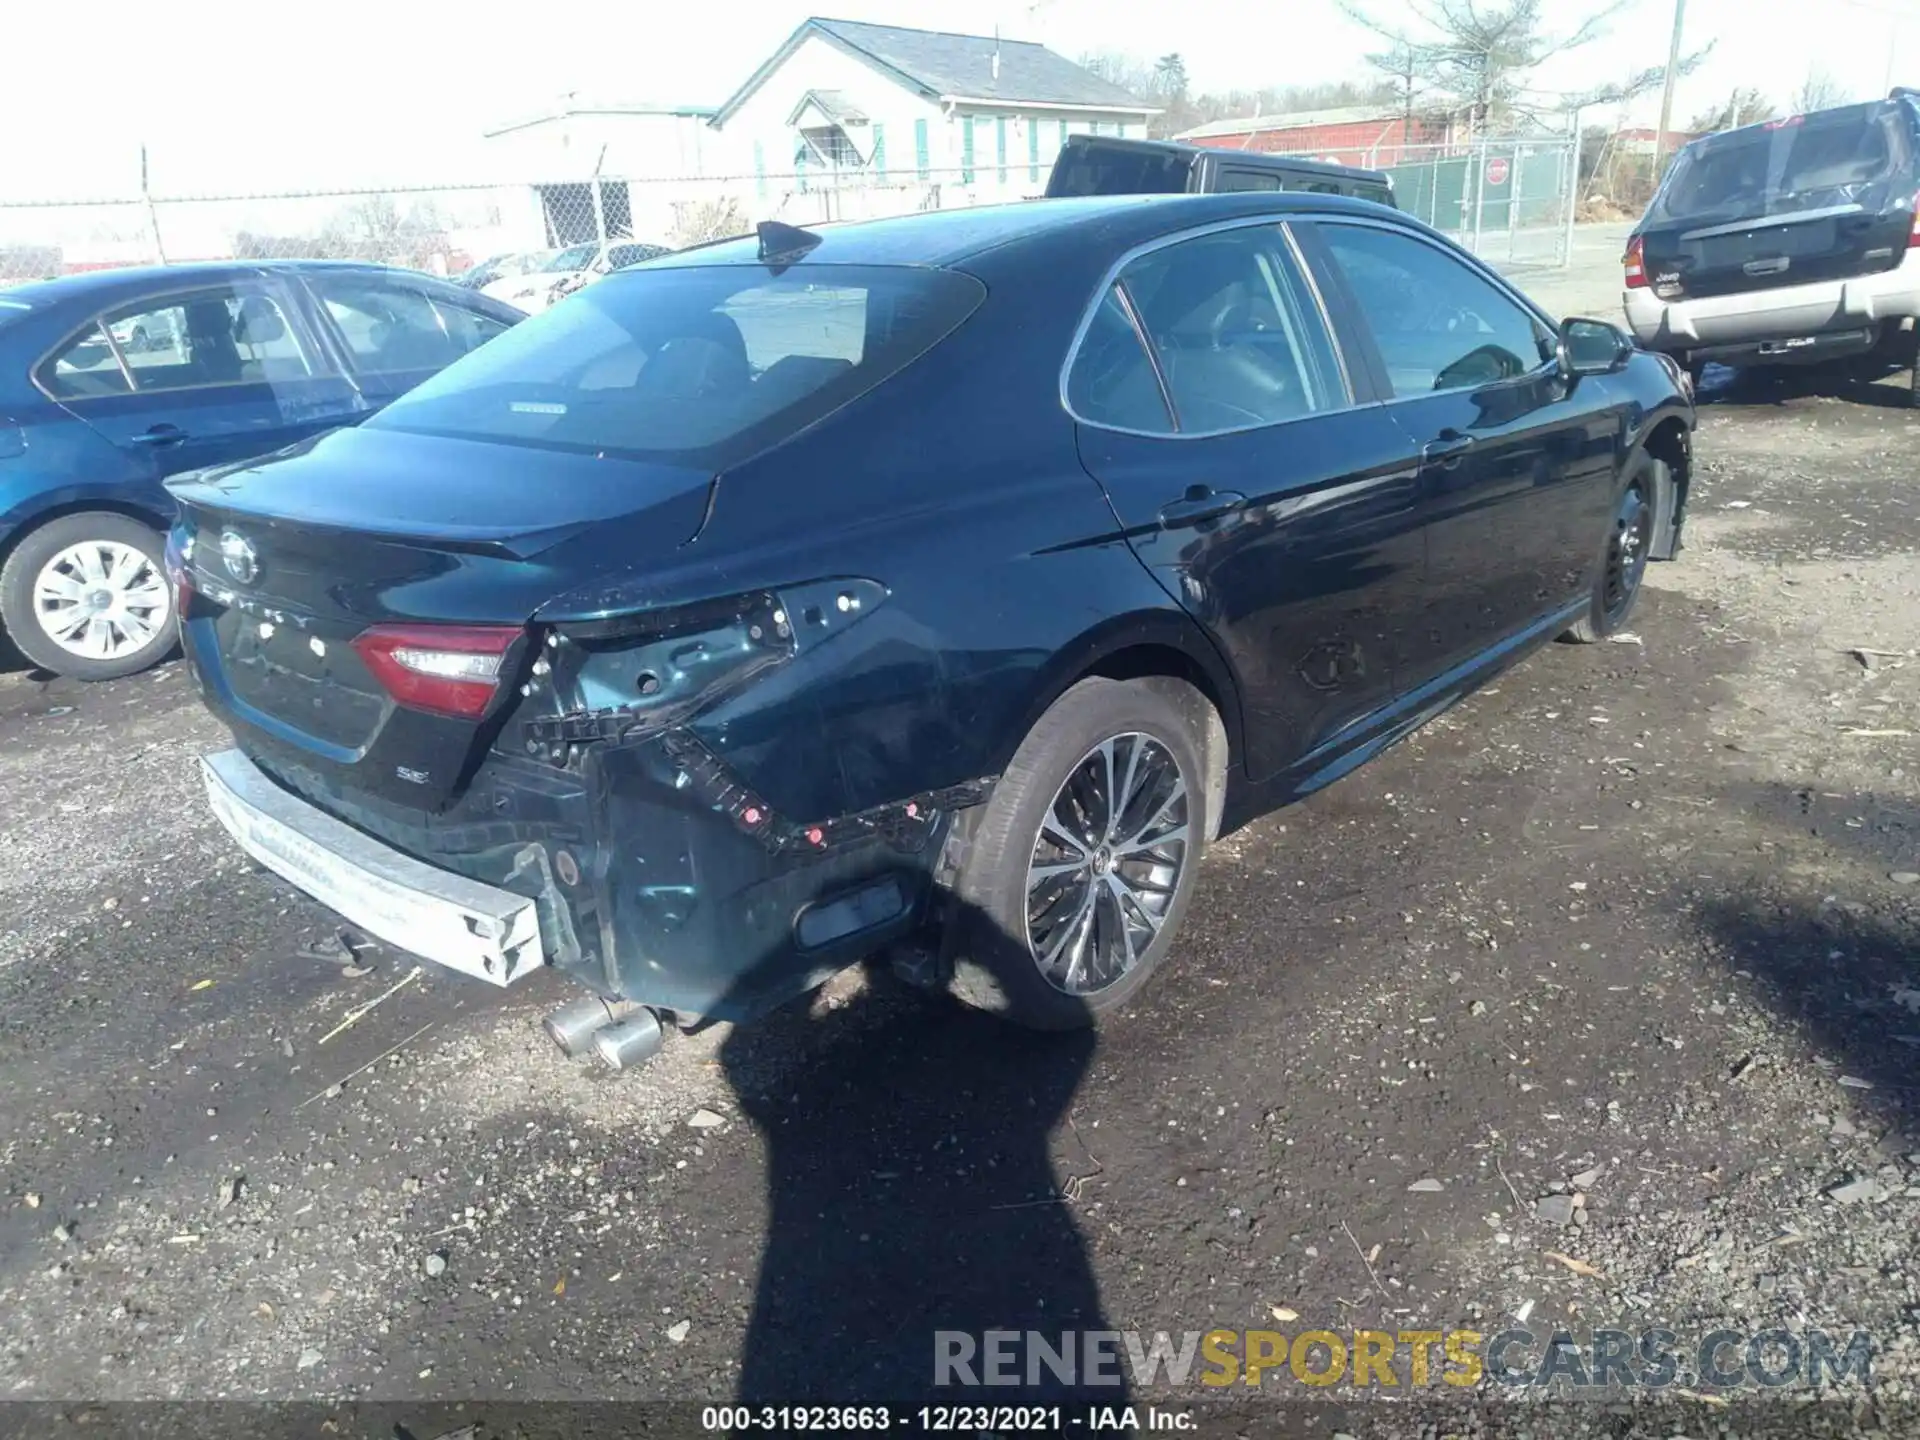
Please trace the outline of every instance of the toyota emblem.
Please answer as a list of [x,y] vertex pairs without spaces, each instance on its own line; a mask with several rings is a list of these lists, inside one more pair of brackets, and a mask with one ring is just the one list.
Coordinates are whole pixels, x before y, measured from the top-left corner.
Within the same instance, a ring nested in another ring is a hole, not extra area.
[[259,567],[256,553],[250,542],[243,536],[232,530],[222,531],[219,542],[220,555],[227,571],[234,580],[241,584],[250,584],[258,577]]

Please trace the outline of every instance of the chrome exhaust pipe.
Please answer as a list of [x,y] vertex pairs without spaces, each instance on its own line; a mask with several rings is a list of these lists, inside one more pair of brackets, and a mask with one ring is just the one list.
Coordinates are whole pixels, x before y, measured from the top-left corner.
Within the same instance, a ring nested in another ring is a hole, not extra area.
[[605,999],[596,995],[583,995],[553,1011],[542,1022],[547,1034],[566,1055],[574,1058],[587,1053],[596,1032],[628,1017],[640,1007],[629,1001]]
[[605,1065],[616,1071],[639,1066],[657,1054],[664,1046],[665,1032],[658,1017],[652,1011],[641,1009],[627,1018],[601,1028],[593,1036],[592,1044]]

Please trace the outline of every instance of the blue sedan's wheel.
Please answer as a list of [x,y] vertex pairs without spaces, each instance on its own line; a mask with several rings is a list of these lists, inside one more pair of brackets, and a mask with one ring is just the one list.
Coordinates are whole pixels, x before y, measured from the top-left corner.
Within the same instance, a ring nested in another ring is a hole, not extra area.
[[62,517],[30,533],[15,549],[0,572],[0,617],[13,643],[34,664],[47,671],[84,680],[104,680],[135,673],[159,661],[173,646],[176,636],[172,593],[164,571],[161,538],[152,529],[119,514],[91,512]]
[[1034,1029],[1067,1029],[1088,1025],[1135,994],[1164,960],[1179,930],[1208,834],[1217,772],[1211,749],[1219,725],[1206,698],[1178,679],[1151,677],[1125,682],[1099,678],[1084,679],[1060,697],[1028,734],[974,821],[959,887],[959,933],[955,938],[954,990],[964,1001]]

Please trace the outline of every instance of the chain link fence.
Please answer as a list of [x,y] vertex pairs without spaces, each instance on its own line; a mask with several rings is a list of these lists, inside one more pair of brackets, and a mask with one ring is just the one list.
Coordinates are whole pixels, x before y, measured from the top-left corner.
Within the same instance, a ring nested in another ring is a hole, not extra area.
[[[119,266],[190,261],[321,258],[372,261],[456,277],[483,267],[504,277],[544,268],[582,270],[623,242],[681,247],[747,231],[762,218],[802,225],[857,220],[1036,198],[1045,188],[1047,169],[1039,163],[988,161],[950,169],[819,168],[772,174],[385,188],[381,190],[222,196],[151,196],[82,202],[38,202],[0,198],[0,285]],[[1489,139],[1461,145],[1318,153],[1314,157],[1387,170],[1402,208],[1501,263],[1550,266],[1567,262],[1575,164],[1571,139]]]

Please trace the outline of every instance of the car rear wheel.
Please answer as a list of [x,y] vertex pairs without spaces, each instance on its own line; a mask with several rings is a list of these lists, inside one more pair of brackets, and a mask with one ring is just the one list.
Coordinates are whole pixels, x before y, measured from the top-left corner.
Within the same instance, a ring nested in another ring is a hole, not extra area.
[[961,880],[953,988],[963,1001],[1034,1029],[1059,1030],[1084,1027],[1130,999],[1161,964],[1182,922],[1212,819],[1205,755],[1209,702],[1181,681],[1153,678],[1123,682],[1093,678],[1074,685],[1044,714],[1017,751],[978,820]]
[[149,668],[170,650],[176,638],[172,594],[164,572],[161,537],[152,529],[120,514],[89,512],[59,518],[26,535],[0,570],[0,619],[14,644],[36,667],[88,681],[117,678]]
[[1655,501],[1668,474],[1664,462],[1642,456],[1616,504],[1587,611],[1565,634],[1567,639],[1582,643],[1603,640],[1624,628],[1637,603],[1653,539]]

